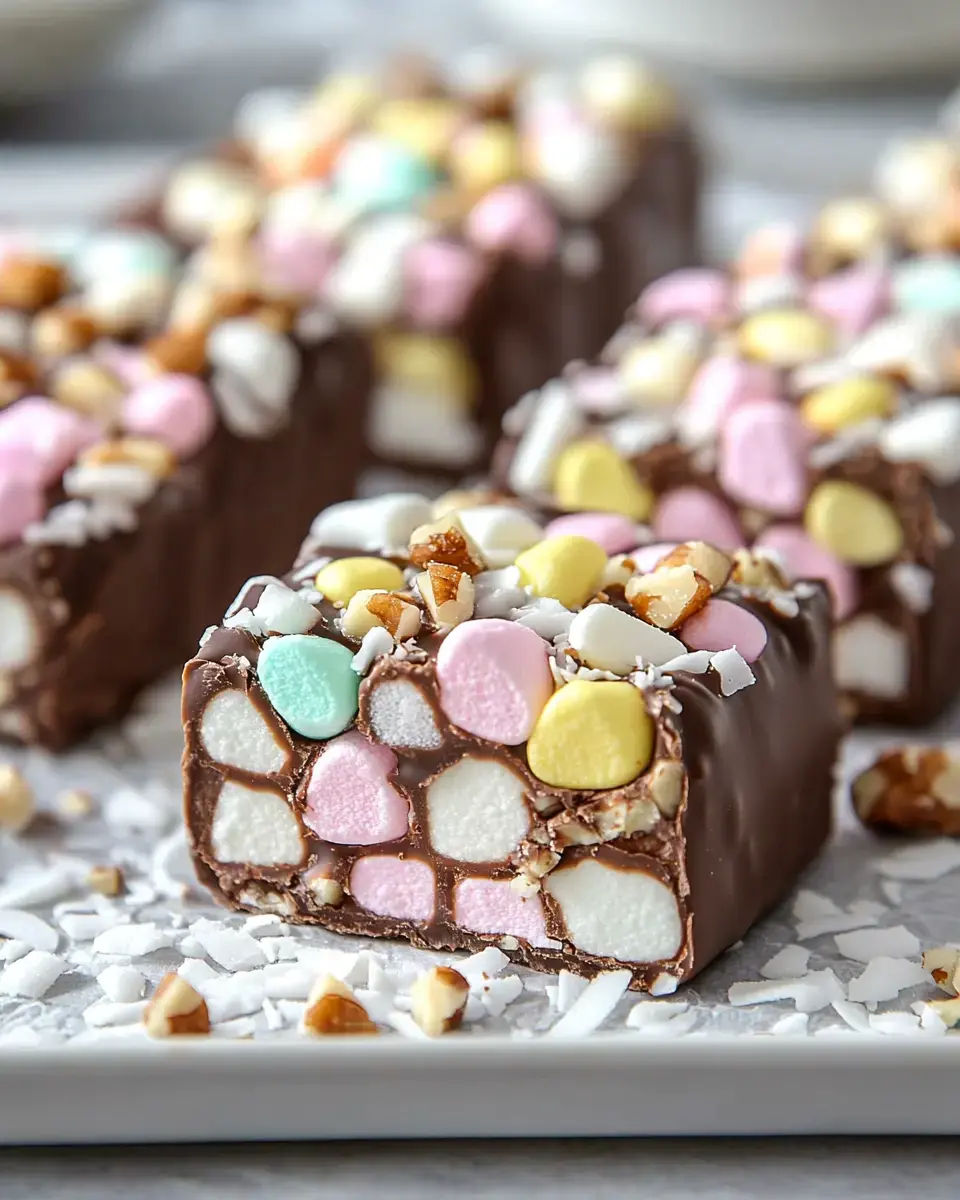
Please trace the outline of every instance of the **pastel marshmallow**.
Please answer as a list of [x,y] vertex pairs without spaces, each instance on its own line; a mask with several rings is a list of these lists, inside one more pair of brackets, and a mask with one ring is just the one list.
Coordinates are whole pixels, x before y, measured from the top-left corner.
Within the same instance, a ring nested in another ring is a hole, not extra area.
[[482,279],[484,265],[475,250],[469,247],[436,239],[428,239],[414,244],[405,253],[403,262],[404,278],[403,311],[416,328],[445,329],[457,325],[464,317]]
[[731,413],[741,404],[776,397],[777,385],[775,371],[762,364],[749,362],[729,354],[718,354],[707,359],[697,370],[676,415],[677,424],[682,440],[688,444],[699,445],[712,441]]
[[356,861],[349,876],[349,889],[355,903],[379,915],[405,920],[428,921],[434,917],[436,881],[432,867],[427,863],[415,858],[402,858],[384,855],[368,855]]
[[337,844],[370,845],[401,838],[408,831],[409,801],[388,780],[397,770],[398,758],[389,747],[372,743],[355,729],[330,741],[314,763],[306,788],[304,822],[318,837]]
[[633,563],[637,573],[644,574],[652,572],[667,555],[676,548],[678,542],[657,542],[644,545],[631,550],[628,556]]
[[535,946],[548,945],[541,899],[536,895],[524,897],[512,887],[509,880],[493,880],[477,877],[462,879],[454,888],[454,918],[461,927],[476,933],[510,935],[521,938]]
[[465,756],[447,768],[432,780],[427,788],[426,803],[430,840],[435,852],[455,861],[466,862],[502,862],[519,847],[521,842],[530,832],[531,814],[524,798],[526,786],[522,778],[508,766],[493,759]]
[[488,618],[468,622],[453,629],[442,642],[436,659],[442,709],[453,723],[470,733],[499,744],[518,745],[527,740],[542,710],[554,690],[545,641],[530,629],[507,620]]
[[184,374],[161,375],[137,387],[125,397],[122,410],[123,425],[128,432],[163,442],[180,458],[187,458],[196,453],[210,439],[216,424],[216,410],[208,390],[198,378]]
[[18,475],[32,477],[41,487],[55,482],[81,451],[104,436],[98,424],[46,398],[37,396],[25,398],[0,411],[0,469],[16,467]]
[[756,540],[755,548],[772,551],[780,556],[789,574],[795,579],[812,579],[825,581],[832,598],[834,616],[838,621],[843,620],[856,609],[859,598],[859,586],[855,571],[811,539],[801,527],[781,524],[768,527]]
[[722,431],[717,476],[724,491],[736,501],[777,515],[794,515],[802,509],[808,490],[805,456],[809,436],[796,409],[785,401],[754,401],[741,406],[731,414]]
[[575,616],[571,622],[568,635],[570,644],[588,666],[621,675],[625,675],[636,669],[638,659],[644,663],[659,666],[685,653],[687,648],[684,643],[663,630],[609,604],[598,603],[589,605]]
[[696,487],[681,487],[665,493],[659,498],[652,522],[653,532],[658,541],[676,543],[688,540],[703,540],[723,550],[732,550],[744,545],[744,533],[738,521],[726,503],[710,492]]
[[564,515],[552,520],[544,532],[544,537],[575,535],[587,538],[599,544],[608,555],[624,552],[636,543],[637,525],[620,514],[599,512],[583,512]]
[[280,228],[274,225],[267,225],[258,236],[256,249],[265,284],[270,288],[282,293],[309,296],[319,295],[327,275],[335,259],[335,248],[332,239],[312,231]]
[[506,505],[484,505],[459,511],[458,516],[469,537],[479,546],[484,560],[490,568],[497,569],[511,565],[519,554],[541,540],[545,535],[540,526],[521,509]]
[[851,337],[861,334],[874,322],[889,312],[891,301],[891,280],[885,264],[865,263],[823,278],[812,283],[808,289],[807,300],[810,306],[822,315],[830,319],[842,332]]
[[521,184],[505,184],[490,191],[476,203],[467,215],[464,228],[467,239],[480,249],[489,252],[512,252],[523,261],[535,265],[547,261],[555,251],[560,237],[556,219],[542,198],[528,186]]
[[657,279],[644,290],[639,299],[637,307],[641,320],[654,329],[671,321],[692,320],[708,325],[720,324],[728,316],[731,300],[730,281],[723,272],[704,268],[684,268]]
[[44,496],[41,488],[34,477],[16,473],[16,469],[9,470],[0,459],[0,544],[17,540],[28,526],[42,517],[45,509]]
[[683,642],[690,651],[718,651],[735,648],[747,663],[756,661],[767,644],[767,631],[762,621],[750,611],[730,601],[713,596],[702,609],[687,620],[681,628]]

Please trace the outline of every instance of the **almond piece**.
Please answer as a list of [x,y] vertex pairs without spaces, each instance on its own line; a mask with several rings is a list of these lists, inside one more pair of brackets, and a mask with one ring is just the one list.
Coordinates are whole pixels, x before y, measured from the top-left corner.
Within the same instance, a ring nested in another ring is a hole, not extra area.
[[777,562],[772,556],[741,548],[734,551],[733,558],[732,577],[733,581],[749,589],[782,591],[789,588],[789,580]]
[[67,273],[59,263],[37,258],[9,256],[5,258],[0,271],[0,306],[26,310],[37,310],[55,303],[65,292],[67,285]]
[[931,976],[935,984],[950,997],[957,997],[960,992],[960,950],[949,947],[938,947],[922,952],[922,966]]
[[731,572],[732,562],[729,556],[706,542],[695,541],[680,544],[657,564],[655,570],[665,567],[681,566],[686,565],[692,567],[695,572],[709,583],[713,592],[717,592],[726,584]]
[[424,567],[431,563],[440,563],[455,567],[472,577],[487,568],[482,553],[474,541],[470,538],[456,514],[452,512],[436,522],[425,524],[414,530],[409,543],[409,557],[416,566]]
[[97,339],[100,334],[99,326],[95,318],[78,306],[64,304],[37,312],[31,327],[31,339],[34,350],[42,357],[56,359],[63,358],[86,351]]
[[68,361],[58,368],[53,377],[50,394],[60,403],[86,416],[103,421],[112,421],[118,417],[125,390],[124,385],[115,375],[91,359],[80,358]]
[[35,811],[35,802],[33,790],[22,774],[12,764],[0,764],[0,829],[16,833],[22,831],[32,821]]
[[39,377],[36,368],[29,358],[4,350],[0,350],[0,408],[20,398],[28,392],[36,389],[39,385]]
[[134,437],[124,437],[99,442],[80,454],[77,461],[80,466],[99,466],[121,464],[136,465],[157,479],[167,478],[177,467],[177,458],[166,445],[154,439]]
[[426,571],[418,575],[416,579],[418,588],[433,621],[440,628],[450,628],[470,619],[474,613],[475,591],[473,581],[468,573],[442,563],[430,562]]
[[124,876],[120,868],[113,866],[98,865],[91,868],[86,881],[89,888],[96,893],[106,896],[113,897],[121,894],[125,886]]
[[327,1036],[369,1034],[376,1034],[378,1030],[350,988],[331,974],[318,979],[311,990],[302,1025],[303,1032],[313,1036]]
[[366,602],[366,608],[386,629],[396,641],[400,642],[415,636],[419,632],[421,625],[421,615],[419,607],[410,599],[393,592],[375,592]]
[[674,759],[661,759],[653,764],[646,776],[650,797],[664,817],[673,817],[682,803],[685,772],[682,762]]
[[666,630],[673,629],[704,607],[712,592],[709,582],[688,565],[658,567],[653,573],[631,577],[625,588],[626,598],[638,616],[649,623]]
[[873,764],[854,779],[851,789],[855,809],[861,821],[868,827],[922,834],[960,835],[960,757],[953,748],[945,746],[920,747],[902,746],[882,753]]
[[170,329],[146,342],[143,352],[149,363],[162,373],[200,375],[206,368],[206,332],[202,329]]
[[449,967],[434,967],[419,977],[411,987],[412,1015],[418,1026],[430,1037],[436,1037],[456,1029],[461,1025],[469,993],[469,983],[459,972]]
[[155,1037],[208,1034],[210,1030],[209,1013],[204,999],[186,979],[175,973],[168,973],[161,981],[144,1012],[143,1021],[148,1035]]

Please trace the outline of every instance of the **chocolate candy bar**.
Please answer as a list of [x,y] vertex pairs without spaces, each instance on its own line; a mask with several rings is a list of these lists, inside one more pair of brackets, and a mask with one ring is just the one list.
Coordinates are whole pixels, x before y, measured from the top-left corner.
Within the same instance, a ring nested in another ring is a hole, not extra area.
[[596,354],[640,288],[662,271],[697,261],[696,218],[700,171],[692,138],[672,94],[628,57],[598,58],[572,74],[521,71],[508,60],[488,54],[469,57],[446,72],[419,60],[396,61],[379,76],[335,74],[303,96],[254,93],[238,111],[234,144],[173,169],[162,195],[141,215],[194,252],[194,274],[212,294],[265,288],[291,298],[321,298],[339,319],[370,334],[378,375],[366,429],[368,461],[383,470],[403,466],[430,478],[453,479],[487,464],[502,413],[524,392],[543,383],[571,357]]
[[960,624],[953,617],[960,582],[960,348],[960,264],[943,214],[923,226],[886,200],[846,199],[827,204],[807,234],[776,225],[749,237],[737,260],[726,270],[680,271],[645,289],[628,320],[594,365],[577,364],[507,415],[493,473],[495,482],[550,510],[610,510],[647,523],[660,543],[698,537],[728,549],[749,541],[757,550],[778,555],[795,577],[824,579],[830,587],[837,625],[833,650],[836,675],[852,712],[867,720],[928,721],[956,694],[960,668]]
[[828,595],[821,583],[788,584],[773,563],[743,551],[730,556],[703,543],[682,544],[666,555],[624,516],[596,514],[544,524],[534,512],[495,496],[460,492],[433,504],[413,493],[338,504],[317,517],[292,572],[280,580],[253,579],[184,671],[184,811],[198,876],[226,905],[353,934],[404,938],[421,947],[478,949],[495,943],[516,961],[544,971],[567,967],[587,975],[616,966],[632,970],[635,987],[666,993],[701,970],[785,894],[828,836],[833,769],[842,725],[830,668]]
[[363,456],[360,424],[371,383],[366,348],[354,334],[337,332],[325,313],[293,310],[265,296],[249,293],[243,306],[224,306],[157,332],[168,318],[170,295],[179,281],[175,250],[155,235],[114,230],[94,234],[73,246],[22,239],[0,254],[0,544],[0,735],[59,749],[98,724],[120,716],[140,690],[182,660],[194,642],[197,625],[220,614],[241,580],[253,569],[281,569],[290,559],[320,496],[328,500],[352,492]]

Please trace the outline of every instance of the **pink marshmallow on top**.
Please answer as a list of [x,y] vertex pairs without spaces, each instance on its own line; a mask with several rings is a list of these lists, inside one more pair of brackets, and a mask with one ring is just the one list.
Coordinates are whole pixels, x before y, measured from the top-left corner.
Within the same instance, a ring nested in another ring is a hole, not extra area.
[[812,540],[800,526],[786,524],[769,526],[756,540],[755,548],[773,551],[781,557],[789,574],[795,579],[811,579],[824,581],[830,590],[835,619],[841,622],[856,609],[859,599],[859,583],[854,569],[837,558]]
[[728,316],[731,305],[731,285],[726,275],[720,271],[703,268],[682,268],[654,281],[642,293],[637,303],[637,311],[642,321],[650,327],[656,328],[672,321],[690,319],[710,326],[722,323]]
[[45,510],[43,491],[36,478],[19,474],[14,470],[7,470],[0,460],[0,545],[18,540],[28,525],[41,519]]
[[598,543],[608,555],[621,553],[635,545],[638,536],[636,525],[624,516],[616,514],[597,512],[584,512],[563,515],[551,521],[544,531],[544,537],[567,535],[579,535]]
[[256,246],[264,280],[270,287],[282,292],[310,296],[319,295],[325,279],[336,258],[335,244],[328,238],[300,230],[291,230],[267,226],[257,236]]
[[129,433],[152,438],[164,443],[180,458],[187,458],[198,451],[209,439],[216,425],[216,415],[213,402],[204,384],[197,378],[187,375],[161,375],[142,384],[125,397],[122,412],[123,426]]
[[479,933],[512,935],[526,940],[535,946],[543,946],[547,941],[542,903],[538,895],[524,897],[511,887],[509,880],[495,880],[473,877],[461,880],[454,889],[454,913],[457,924],[468,930]]
[[15,471],[19,476],[32,478],[41,488],[56,481],[81,451],[100,439],[104,433],[98,424],[44,397],[26,397],[0,412],[0,468],[6,474]]
[[634,562],[639,573],[647,573],[652,572],[660,561],[676,548],[677,542],[657,542],[638,547],[629,552],[630,559]]
[[489,252],[514,252],[521,260],[535,265],[548,261],[555,252],[560,237],[556,218],[541,196],[525,184],[505,184],[493,190],[480,199],[467,215],[464,227],[466,238],[480,249]]
[[873,323],[890,311],[892,299],[891,281],[887,267],[881,263],[864,263],[825,277],[812,283],[807,291],[807,300],[812,308],[836,324],[846,335],[853,337],[865,332]]
[[448,633],[439,649],[436,666],[442,707],[448,718],[459,727],[477,736],[500,744],[519,745],[527,740],[539,715],[553,691],[553,679],[549,669],[545,642],[532,630],[508,620],[490,618],[465,622]]
[[435,878],[433,868],[427,863],[415,858],[402,858],[384,855],[369,855],[356,861],[350,874],[349,883],[350,893],[356,903],[374,913],[399,919],[427,921],[433,918],[435,909]]
[[628,398],[619,372],[610,367],[584,366],[569,376],[568,380],[578,405],[583,411],[603,415],[621,412],[628,404]]
[[764,400],[741,405],[730,415],[722,430],[717,473],[718,481],[726,494],[736,501],[774,514],[793,515],[802,509],[808,490],[805,455],[809,440],[809,434],[797,410],[786,401]]
[[684,622],[680,630],[680,637],[691,651],[704,650],[714,652],[734,647],[747,662],[754,662],[761,654],[767,643],[767,632],[763,623],[756,615],[732,602],[715,597],[710,599],[702,609]]
[[752,232],[742,244],[736,260],[736,266],[739,274],[750,277],[765,276],[792,275],[802,270],[804,253],[804,237],[802,229],[798,226],[787,222],[774,222],[760,227]]
[[98,363],[115,376],[128,388],[136,387],[154,376],[155,369],[140,349],[114,342],[106,341],[96,344],[94,355]]
[[665,493],[659,498],[652,523],[654,535],[660,541],[676,543],[691,540],[704,540],[722,550],[732,550],[744,545],[744,535],[738,521],[727,505],[712,493],[698,487],[682,487]]
[[397,768],[398,758],[389,747],[371,743],[355,729],[328,742],[315,762],[307,785],[304,821],[321,839],[338,844],[369,845],[401,838],[408,830],[409,806],[407,799],[388,781]]
[[775,371],[761,364],[747,362],[732,355],[720,354],[708,358],[696,372],[677,414],[681,426],[695,433],[701,431],[706,438],[721,428],[735,409],[744,403],[775,398],[779,392]]
[[457,325],[463,318],[479,286],[483,273],[482,260],[474,249],[452,242],[428,238],[411,246],[404,255],[404,307],[406,314],[416,326],[434,329],[448,328]]

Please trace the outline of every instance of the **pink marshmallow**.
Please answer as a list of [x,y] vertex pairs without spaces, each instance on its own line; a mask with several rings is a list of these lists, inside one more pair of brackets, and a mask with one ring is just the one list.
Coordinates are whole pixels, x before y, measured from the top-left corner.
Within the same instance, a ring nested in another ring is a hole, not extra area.
[[856,609],[859,599],[859,588],[857,576],[853,568],[839,560],[812,540],[800,526],[782,524],[768,527],[755,541],[756,548],[770,550],[781,556],[788,571],[794,579],[811,579],[824,581],[830,590],[835,620],[842,621]]
[[747,402],[776,398],[778,391],[776,375],[771,368],[755,363],[750,363],[730,355],[716,355],[706,360],[696,372],[677,415],[680,425],[696,432],[711,435],[722,427],[732,412],[739,406]]
[[26,527],[43,516],[45,506],[42,488],[35,477],[19,474],[14,470],[9,472],[0,461],[0,545],[19,539]]
[[613,368],[600,366],[585,366],[571,374],[568,380],[571,386],[578,405],[583,411],[603,415],[615,414],[623,410],[627,405],[628,399],[620,373]]
[[44,487],[56,481],[82,450],[99,440],[104,435],[98,424],[46,398],[37,396],[24,398],[0,412],[0,464],[6,473],[15,470],[18,475],[31,477],[39,486]]
[[490,618],[471,621],[458,626],[447,635],[439,649],[436,666],[443,710],[452,722],[472,734],[499,744],[518,745],[527,740],[539,715],[554,690],[544,641],[532,630],[507,620]]
[[99,364],[114,375],[128,388],[133,388],[154,377],[155,369],[140,349],[114,342],[104,341],[95,347],[94,356]]
[[325,279],[336,258],[336,249],[331,239],[301,231],[266,227],[259,233],[256,243],[258,258],[265,282],[270,288],[281,292],[311,296],[319,294]]
[[404,255],[404,305],[406,314],[416,327],[434,329],[451,328],[462,320],[480,284],[484,266],[474,249],[453,242],[429,239],[414,244]]
[[703,540],[723,550],[732,550],[744,545],[744,534],[736,518],[727,505],[712,493],[698,487],[682,487],[663,494],[659,499],[652,523],[654,535],[660,541],[675,543],[690,540]]
[[608,555],[620,553],[635,545],[638,536],[635,524],[622,515],[598,512],[583,512],[564,515],[552,520],[544,531],[544,537],[567,535],[576,535],[588,538],[601,546]]
[[785,222],[777,222],[762,226],[750,234],[741,245],[736,264],[739,271],[746,276],[765,276],[792,275],[802,270],[804,253],[804,238],[802,230],[798,226]]
[[371,855],[357,860],[352,869],[349,880],[350,893],[357,904],[379,915],[408,920],[429,921],[435,914],[435,876],[431,866],[419,859],[377,855]]
[[691,651],[704,650],[714,652],[734,647],[747,662],[754,662],[761,654],[767,643],[766,628],[756,615],[732,602],[718,598],[711,598],[702,609],[681,626],[679,633],[681,639]]
[[541,196],[524,184],[506,184],[487,193],[467,214],[464,229],[467,239],[480,249],[489,252],[512,252],[522,260],[534,265],[546,262],[554,253],[558,244],[559,232],[556,218]]
[[359,731],[353,730],[329,741],[315,762],[307,785],[304,821],[321,839],[338,844],[370,845],[403,837],[408,829],[409,801],[387,780],[397,769],[398,758],[388,747],[371,743]]
[[873,323],[890,311],[892,295],[889,271],[883,263],[864,263],[812,282],[808,290],[807,299],[812,308],[836,324],[846,335],[853,337],[865,332]]
[[140,385],[125,397],[121,415],[127,432],[160,440],[181,458],[187,458],[198,451],[209,439],[216,425],[216,415],[213,402],[204,384],[196,377],[185,375],[161,375]]
[[793,515],[802,509],[808,490],[805,456],[809,438],[808,433],[796,409],[785,401],[767,400],[741,405],[731,414],[722,431],[717,474],[718,481],[726,494],[736,501],[774,514]]
[[710,326],[722,323],[728,316],[731,304],[731,287],[729,279],[720,271],[702,268],[683,268],[654,281],[643,291],[637,303],[637,310],[641,320],[650,327],[657,328],[672,321],[688,319]]
[[629,554],[630,559],[634,562],[639,573],[645,573],[652,572],[660,561],[676,548],[677,542],[657,542],[634,548]]
[[538,895],[524,897],[511,887],[509,880],[496,880],[475,877],[463,879],[454,888],[454,916],[458,925],[474,932],[488,934],[504,934],[522,938],[535,946],[545,945],[547,940],[542,903]]

